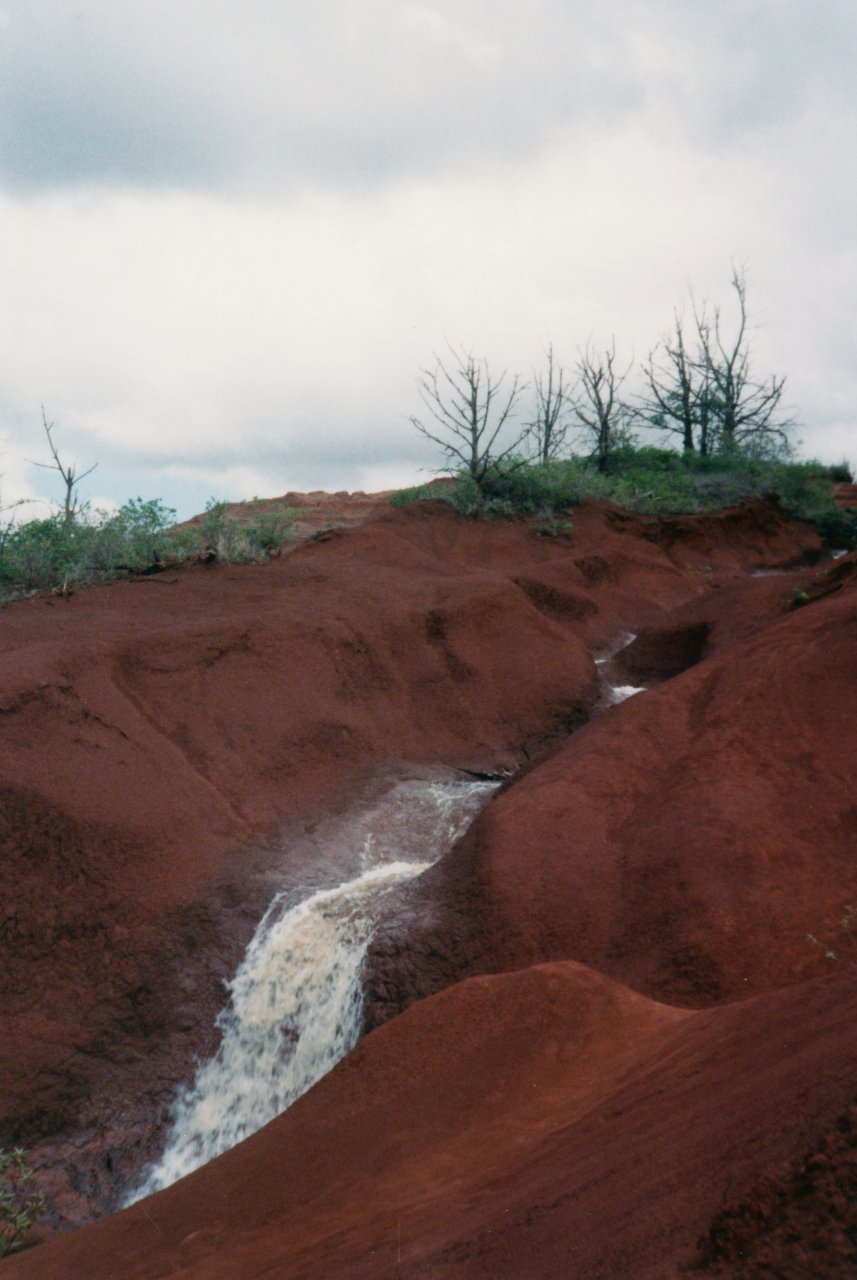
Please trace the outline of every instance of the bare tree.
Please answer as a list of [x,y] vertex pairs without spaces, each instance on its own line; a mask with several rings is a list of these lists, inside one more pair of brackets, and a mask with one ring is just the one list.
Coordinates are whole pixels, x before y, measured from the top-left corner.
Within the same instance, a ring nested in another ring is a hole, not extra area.
[[548,344],[545,352],[547,365],[543,373],[534,372],[533,381],[535,396],[535,414],[528,427],[530,436],[535,446],[536,460],[544,464],[556,457],[564,443],[568,428],[568,413],[573,406],[573,402],[566,379],[566,373],[556,361],[552,344]]
[[98,463],[94,464],[80,475],[74,464],[65,465],[62,461],[52,434],[55,425],[47,421],[44,407],[42,407],[42,421],[53,461],[49,463],[32,463],[44,469],[57,471],[65,484],[64,507],[64,518],[67,524],[73,522],[85,509],[87,504],[80,504],[78,488],[79,483],[96,469]]
[[[700,351],[692,354],[687,347],[682,314],[675,309],[673,330],[662,335],[659,345],[649,355],[643,369],[648,391],[639,411],[648,425],[680,436],[684,451],[698,450],[703,455],[709,454],[711,445],[711,378],[703,354],[704,346],[700,337]],[[704,311],[695,314],[698,331],[707,334],[708,326]]]
[[619,398],[619,392],[631,369],[630,363],[622,374],[616,370],[615,337],[609,347],[597,354],[591,344],[580,351],[576,367],[579,383],[580,393],[574,405],[574,412],[583,429],[583,435],[591,441],[599,472],[608,472],[610,456],[617,445],[627,438],[631,415],[628,405]]
[[486,359],[477,357],[462,347],[457,349],[449,345],[451,360],[444,361],[437,355],[434,370],[423,370],[418,382],[418,389],[428,412],[438,425],[430,429],[419,417],[413,416],[409,420],[426,438],[441,446],[451,466],[461,465],[480,489],[489,471],[502,464],[512,469],[519,463],[512,458],[530,429],[523,426],[509,444],[495,452],[495,447],[505,426],[512,421],[517,401],[523,389],[516,374],[506,390],[502,389],[507,373],[493,379]]
[[726,335],[720,307],[716,307],[711,320],[694,308],[700,351],[696,366],[707,382],[711,429],[719,447],[729,448],[740,445],[753,437],[762,437],[787,446],[789,429],[794,426],[794,417],[782,417],[781,406],[786,377],[773,375],[761,382],[751,374],[750,348],[748,331],[746,268],[733,266],[731,285],[738,303],[737,325],[731,340]]

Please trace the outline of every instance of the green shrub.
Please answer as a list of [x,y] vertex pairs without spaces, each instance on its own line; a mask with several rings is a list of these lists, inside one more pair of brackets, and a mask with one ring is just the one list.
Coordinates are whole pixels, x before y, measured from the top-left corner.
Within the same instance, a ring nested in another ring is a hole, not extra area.
[[139,570],[171,556],[174,551],[175,535],[174,524],[176,511],[165,506],[158,500],[145,501],[139,497],[126,503],[113,516],[102,513],[100,522],[93,531],[90,548],[89,566],[92,571],[107,573],[124,569]]
[[396,508],[420,501],[443,499],[446,495],[448,488],[454,485],[456,481],[450,481],[450,485],[445,491],[435,483],[427,483],[403,489],[396,492],[389,499],[390,505]]
[[[287,541],[295,524],[296,512],[284,507],[258,511],[250,520],[242,520],[231,514],[227,503],[211,499],[206,507],[205,513],[190,540],[188,549],[191,553],[212,550],[219,561],[227,563],[247,563],[256,561],[281,548]],[[261,504],[255,498],[252,503],[239,503],[240,509],[252,512]]]
[[267,554],[281,550],[293,532],[297,517],[296,512],[284,507],[279,507],[259,512],[244,528],[251,546]]
[[86,545],[91,542],[90,530],[60,515],[30,521],[14,528],[6,538],[0,563],[0,581],[13,588],[49,588],[68,580],[77,580],[79,564],[86,558]]
[[197,526],[174,527],[175,512],[158,501],[135,498],[114,513],[99,512],[91,519],[69,519],[60,514],[8,527],[0,539],[0,598],[10,598],[36,590],[49,590],[106,580],[126,572],[140,572],[165,563],[179,563],[209,550],[221,561],[236,563],[259,561],[279,549],[288,541],[297,514],[284,507],[255,510],[258,504],[242,504],[241,518],[231,515],[226,504],[212,500]]
[[610,490],[610,478],[600,474],[594,465],[587,460],[575,457],[525,465],[511,471],[488,474],[483,482],[483,491],[487,498],[510,503],[516,512],[532,515],[537,513],[560,512],[577,505],[588,498],[607,496]]
[[857,513],[842,511],[835,502],[829,467],[815,461],[795,462],[757,452],[753,454],[736,450],[706,456],[663,449],[625,446],[612,454],[610,473],[602,476],[587,459],[573,457],[488,471],[480,488],[467,474],[460,473],[442,490],[436,485],[417,486],[396,493],[391,500],[393,506],[429,499],[447,500],[460,514],[472,517],[542,515],[566,511],[587,499],[604,498],[630,510],[646,514],[707,512],[735,505],[755,496],[776,497],[785,513],[813,525],[829,546],[850,548],[857,545]]
[[19,1147],[7,1152],[0,1147],[0,1257],[4,1257],[22,1247],[27,1233],[44,1211],[46,1198],[44,1192],[35,1186],[35,1177],[28,1165],[24,1152]]
[[143,568],[170,551],[173,535],[171,525],[175,512],[156,501],[145,502],[138,498],[128,503],[115,514],[99,513],[93,521],[69,520],[62,514],[27,522],[10,529],[0,549],[0,586],[6,594],[29,590],[46,589],[109,577],[124,570]]
[[552,539],[563,540],[570,540],[574,530],[573,521],[549,512],[548,514],[539,516],[532,524],[532,530],[535,536]]

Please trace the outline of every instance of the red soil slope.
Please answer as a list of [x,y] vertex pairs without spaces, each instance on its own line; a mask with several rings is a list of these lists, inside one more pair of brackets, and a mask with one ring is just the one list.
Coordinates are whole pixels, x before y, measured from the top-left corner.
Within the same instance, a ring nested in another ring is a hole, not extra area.
[[846,510],[852,510],[857,508],[857,484],[841,482],[834,484],[834,495],[837,502],[840,507]]
[[[278,1280],[399,1277],[674,1278],[698,1257],[697,1246],[727,1189],[734,1196],[762,1168],[802,1151],[823,1119],[846,1108],[857,1086],[857,986],[852,973],[707,1012],[687,1013],[653,1003],[584,968],[567,962],[466,982],[420,1004],[365,1039],[333,1073],[266,1129],[176,1186],[104,1222],[7,1263],[10,1280],[148,1280],[278,1276]],[[815,1275],[842,1276],[853,1272],[824,1269]]]
[[[525,524],[471,523],[433,505],[388,514],[257,568],[214,567],[18,605],[3,611],[2,764],[6,938],[0,1054],[1,1135],[34,1144],[65,1220],[82,1221],[147,1154],[151,1124],[210,1036],[221,987],[268,893],[274,864],[297,882],[308,869],[288,862],[281,839],[402,767],[512,765],[536,756],[583,716],[598,692],[591,652],[627,629],[695,634],[675,642],[674,667],[702,664],[594,722],[502,795],[447,865],[424,877],[405,911],[411,940],[393,919],[374,959],[375,1019],[472,971],[520,968],[519,974],[457,986],[372,1035],[298,1106],[236,1152],[157,1198],[158,1240],[139,1235],[148,1205],[4,1264],[11,1276],[276,1275],[669,1275],[719,1208],[731,1158],[748,1184],[774,1161],[792,1160],[857,1086],[847,1034],[852,982],[833,978],[776,991],[833,965],[804,936],[829,933],[852,888],[853,812],[846,803],[853,738],[853,601],[848,560],[805,572],[802,582],[819,600],[792,612],[793,579],[747,578],[744,570],[794,562],[819,548],[814,536],[758,505],[715,517],[649,522],[596,506],[577,513],[572,541],[537,539]],[[795,1119],[769,1133],[765,1073],[774,1059],[777,1096]],[[724,1003],[756,991],[757,1001],[694,1013],[652,1002]],[[737,1076],[741,1107],[722,1116]]]
[[601,715],[489,807],[450,857],[423,877],[411,893],[432,925],[422,933],[411,921],[400,950],[388,937],[379,942],[379,981],[389,999],[391,986],[400,983],[397,1006],[467,973],[515,968],[549,959],[574,958],[658,999],[692,1006],[745,997],[820,973],[829,962],[807,936],[835,939],[845,904],[857,901],[857,802],[854,748],[857,737],[857,590],[850,588],[788,613],[745,641]]

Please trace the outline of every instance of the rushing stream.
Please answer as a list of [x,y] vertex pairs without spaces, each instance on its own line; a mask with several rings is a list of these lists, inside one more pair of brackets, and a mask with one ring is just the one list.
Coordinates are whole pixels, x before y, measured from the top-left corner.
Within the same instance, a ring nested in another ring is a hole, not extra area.
[[[602,705],[607,706],[615,705],[637,694],[645,691],[646,686],[620,685],[613,684],[604,676],[603,669],[601,675],[603,692],[602,697]],[[636,633],[625,633],[613,647],[596,660],[596,666],[602,669],[624,649],[628,647],[636,638]]]
[[485,803],[497,784],[470,781],[420,782],[400,782],[371,810],[343,824],[335,839],[349,863],[357,862],[358,874],[335,887],[320,889],[293,906],[282,892],[276,896],[258,927],[242,963],[228,987],[231,1001],[217,1019],[223,1037],[216,1055],[200,1067],[192,1084],[181,1092],[174,1103],[165,1153],[128,1198],[128,1203],[166,1187],[257,1130],[295,1101],[352,1048],[360,1034],[362,1018],[361,970],[382,898],[398,885],[419,875],[453,845]]
[[[356,873],[334,887],[319,888],[298,902],[278,892],[258,927],[239,968],[228,987],[230,1001],[217,1020],[223,1037],[216,1055],[200,1066],[192,1084],[181,1091],[173,1104],[165,1153],[129,1196],[127,1204],[172,1184],[250,1135],[288,1107],[328,1071],[355,1045],[362,1028],[362,968],[383,896],[436,862],[465,830],[496,788],[495,782],[453,781],[410,781],[397,783],[373,808],[343,822],[329,843],[333,864],[352,867]],[[611,684],[602,673],[602,705],[611,706],[643,690],[635,686]],[[633,638],[625,635],[611,652],[597,661],[601,667]]]

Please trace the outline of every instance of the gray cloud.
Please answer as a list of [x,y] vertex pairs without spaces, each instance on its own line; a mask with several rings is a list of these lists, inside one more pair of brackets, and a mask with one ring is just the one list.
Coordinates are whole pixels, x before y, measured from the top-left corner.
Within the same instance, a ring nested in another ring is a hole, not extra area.
[[731,257],[749,259],[760,371],[788,372],[808,451],[834,457],[847,450],[854,397],[857,181],[850,165],[857,91],[849,60],[857,38],[857,12],[840,0],[811,8],[800,0],[616,0],[608,4],[507,0],[246,0],[0,0],[0,427],[7,436],[3,489],[37,483],[17,459],[33,456],[43,398],[81,463],[99,459],[96,481],[120,501],[133,490],[199,505],[209,493],[238,497],[305,486],[359,487],[407,481],[439,460],[405,421],[418,408],[413,377],[449,336],[490,357],[493,366],[529,370],[549,337],[567,363],[580,343],[616,336],[625,353],[645,354],[692,280],[699,294],[724,299]]
[[801,110],[809,94],[822,93],[853,108],[854,91],[847,53],[857,31],[857,16],[836,0],[810,12],[801,0],[734,0],[714,6],[704,0],[632,0],[604,5],[538,0],[524,7],[515,1],[323,0],[311,6],[251,0],[241,5],[194,0],[143,5],[127,0],[6,0],[0,46],[3,69],[2,177],[13,188],[34,190],[90,182],[209,187],[286,187],[308,181],[360,184],[530,153],[571,130],[598,135],[619,118],[653,109],[699,139],[726,142]]

